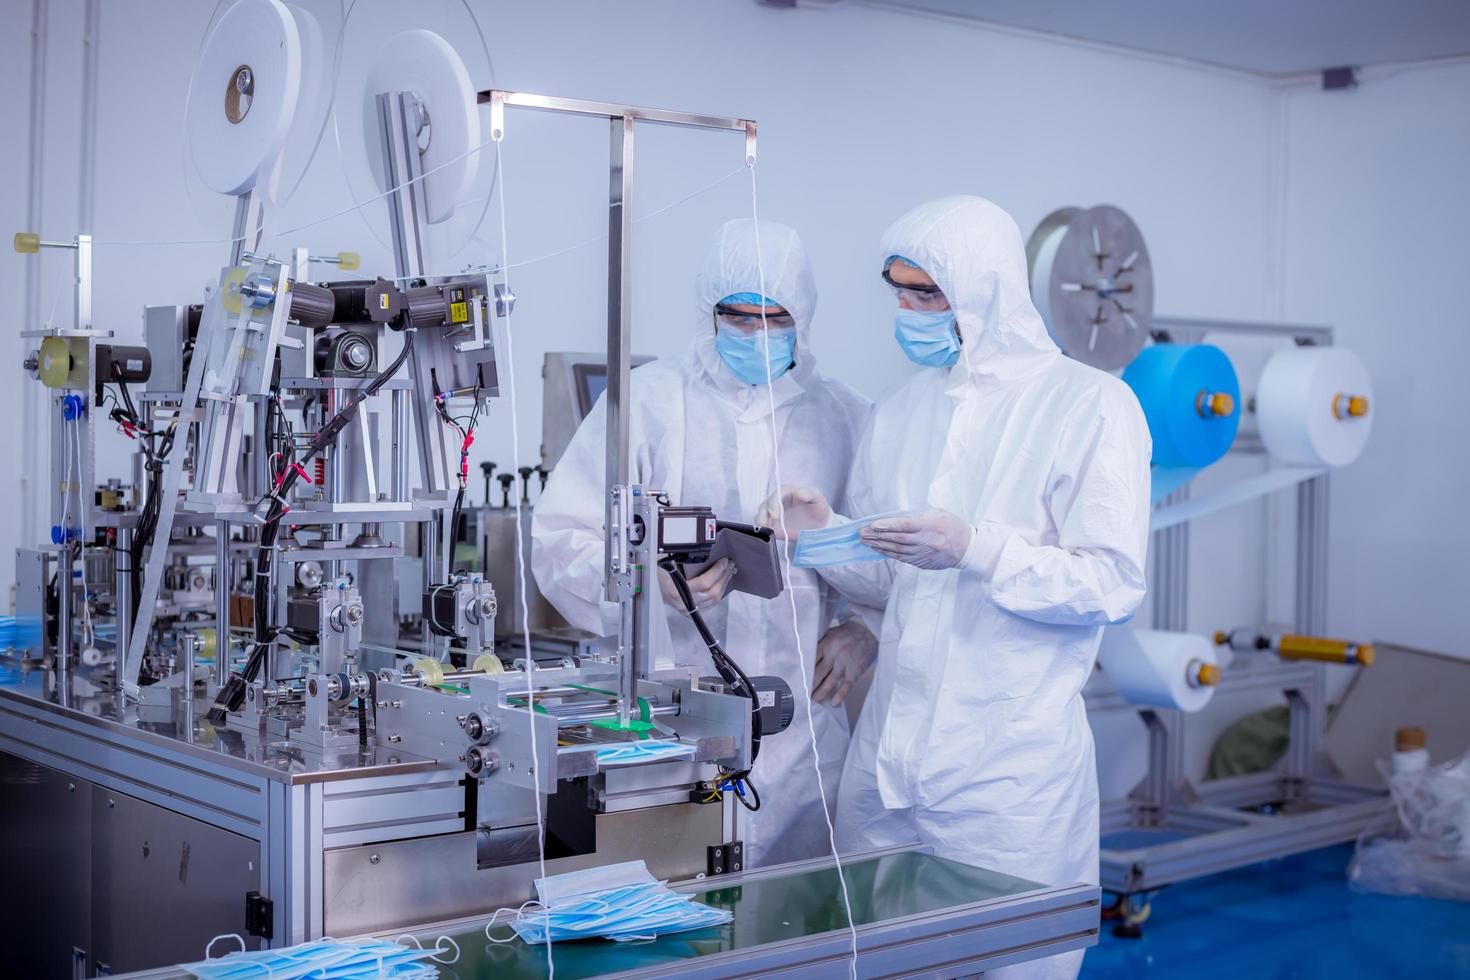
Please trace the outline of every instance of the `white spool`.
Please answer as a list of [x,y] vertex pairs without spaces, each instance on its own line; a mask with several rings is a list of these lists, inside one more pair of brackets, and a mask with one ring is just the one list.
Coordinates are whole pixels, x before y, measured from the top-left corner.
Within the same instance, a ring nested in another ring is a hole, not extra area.
[[1199,668],[1203,665],[1218,666],[1218,660],[1214,645],[1205,637],[1187,633],[1114,627],[1104,630],[1098,658],[1099,665],[1120,694],[1131,703],[1191,712],[1201,710],[1211,699],[1216,688],[1212,685],[1198,683]]
[[240,0],[223,15],[204,45],[190,86],[186,119],[186,131],[193,163],[202,181],[212,190],[225,194],[243,194],[275,166],[290,130],[300,92],[302,72],[301,34],[289,10],[278,0]]
[[390,189],[384,164],[378,99],[379,93],[412,91],[427,110],[428,142],[420,150],[420,172],[429,173],[423,182],[427,221],[434,224],[447,220],[471,189],[478,167],[479,154],[470,152],[481,144],[477,96],[465,65],[453,47],[441,36],[429,30],[408,30],[389,39],[377,56],[364,85],[361,121],[364,152],[381,193]]
[[[1306,348],[1285,349],[1272,356],[1262,373],[1254,404],[1261,438],[1268,452],[1277,460],[1298,465],[1339,467],[1352,462],[1362,453],[1372,428],[1373,399],[1369,374],[1359,358],[1346,348]],[[1367,413],[1355,417],[1346,406],[1352,398],[1362,398]]]
[[1050,298],[1053,267],[1057,252],[1069,229],[1068,225],[1063,224],[1053,229],[1042,241],[1038,249],[1031,280],[1031,288],[1034,305],[1046,324],[1050,325],[1052,321]]

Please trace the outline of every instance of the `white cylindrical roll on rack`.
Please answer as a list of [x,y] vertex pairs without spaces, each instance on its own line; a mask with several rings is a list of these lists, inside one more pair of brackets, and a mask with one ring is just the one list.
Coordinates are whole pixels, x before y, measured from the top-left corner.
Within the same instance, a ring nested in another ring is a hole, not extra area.
[[1208,638],[1188,633],[1111,627],[1104,631],[1098,658],[1099,665],[1120,694],[1131,703],[1190,712],[1201,710],[1211,699],[1220,676],[1216,649]]
[[380,192],[391,189],[382,157],[379,93],[412,92],[421,108],[420,157],[427,221],[437,224],[449,218],[473,185],[480,157],[474,151],[481,143],[477,96],[465,65],[454,48],[443,37],[431,31],[418,29],[400,33],[389,39],[373,63],[364,89],[361,120],[364,156],[372,166]]
[[185,128],[193,162],[202,181],[212,190],[225,194],[243,194],[276,165],[292,124],[300,92],[302,73],[302,46],[298,26],[290,11],[278,0],[239,0],[222,16],[203,47],[190,85]]
[[1372,390],[1368,372],[1358,357],[1349,350],[1331,347],[1307,347],[1282,350],[1271,357],[1262,374],[1253,403],[1261,438],[1269,454],[1279,461],[1301,465],[1338,467],[1353,462],[1362,452],[1371,431]]

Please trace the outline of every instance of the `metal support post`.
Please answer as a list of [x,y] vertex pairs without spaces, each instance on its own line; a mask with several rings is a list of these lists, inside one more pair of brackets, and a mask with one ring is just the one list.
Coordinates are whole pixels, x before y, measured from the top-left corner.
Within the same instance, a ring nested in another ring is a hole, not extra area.
[[216,658],[214,678],[217,685],[222,686],[229,681],[230,627],[230,609],[232,585],[230,545],[231,525],[225,521],[217,521],[216,526],[216,563],[215,586],[216,612]]

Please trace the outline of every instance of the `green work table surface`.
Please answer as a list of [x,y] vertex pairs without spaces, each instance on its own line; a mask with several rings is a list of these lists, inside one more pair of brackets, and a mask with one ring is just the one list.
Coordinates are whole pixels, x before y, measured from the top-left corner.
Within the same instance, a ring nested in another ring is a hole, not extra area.
[[[861,976],[885,976],[927,972],[939,975],[961,975],[1097,943],[1099,889],[1080,885],[1050,888],[1004,874],[944,860],[915,848],[857,857],[843,863],[858,936]],[[554,943],[555,975],[564,980],[597,976],[745,976],[772,973],[848,975],[851,946],[838,875],[829,859],[746,873],[680,887],[701,902],[734,913],[730,924],[632,943],[591,940]],[[457,962],[440,968],[444,977],[536,978],[548,976],[545,946],[529,946],[518,938],[497,945],[486,938],[484,917],[430,925],[407,931],[429,947],[443,934],[453,938],[462,952]],[[515,936],[509,927],[498,923],[492,932],[498,940]]]

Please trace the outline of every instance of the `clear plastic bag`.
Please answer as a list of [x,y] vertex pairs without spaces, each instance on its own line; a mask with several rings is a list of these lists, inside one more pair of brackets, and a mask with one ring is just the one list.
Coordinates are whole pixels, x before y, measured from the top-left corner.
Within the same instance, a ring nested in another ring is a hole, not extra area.
[[1370,832],[1361,837],[1347,873],[1352,886],[1361,890],[1400,895],[1414,895],[1470,902],[1470,752],[1456,761],[1418,771],[1386,775],[1398,817],[1398,827],[1391,833]]

